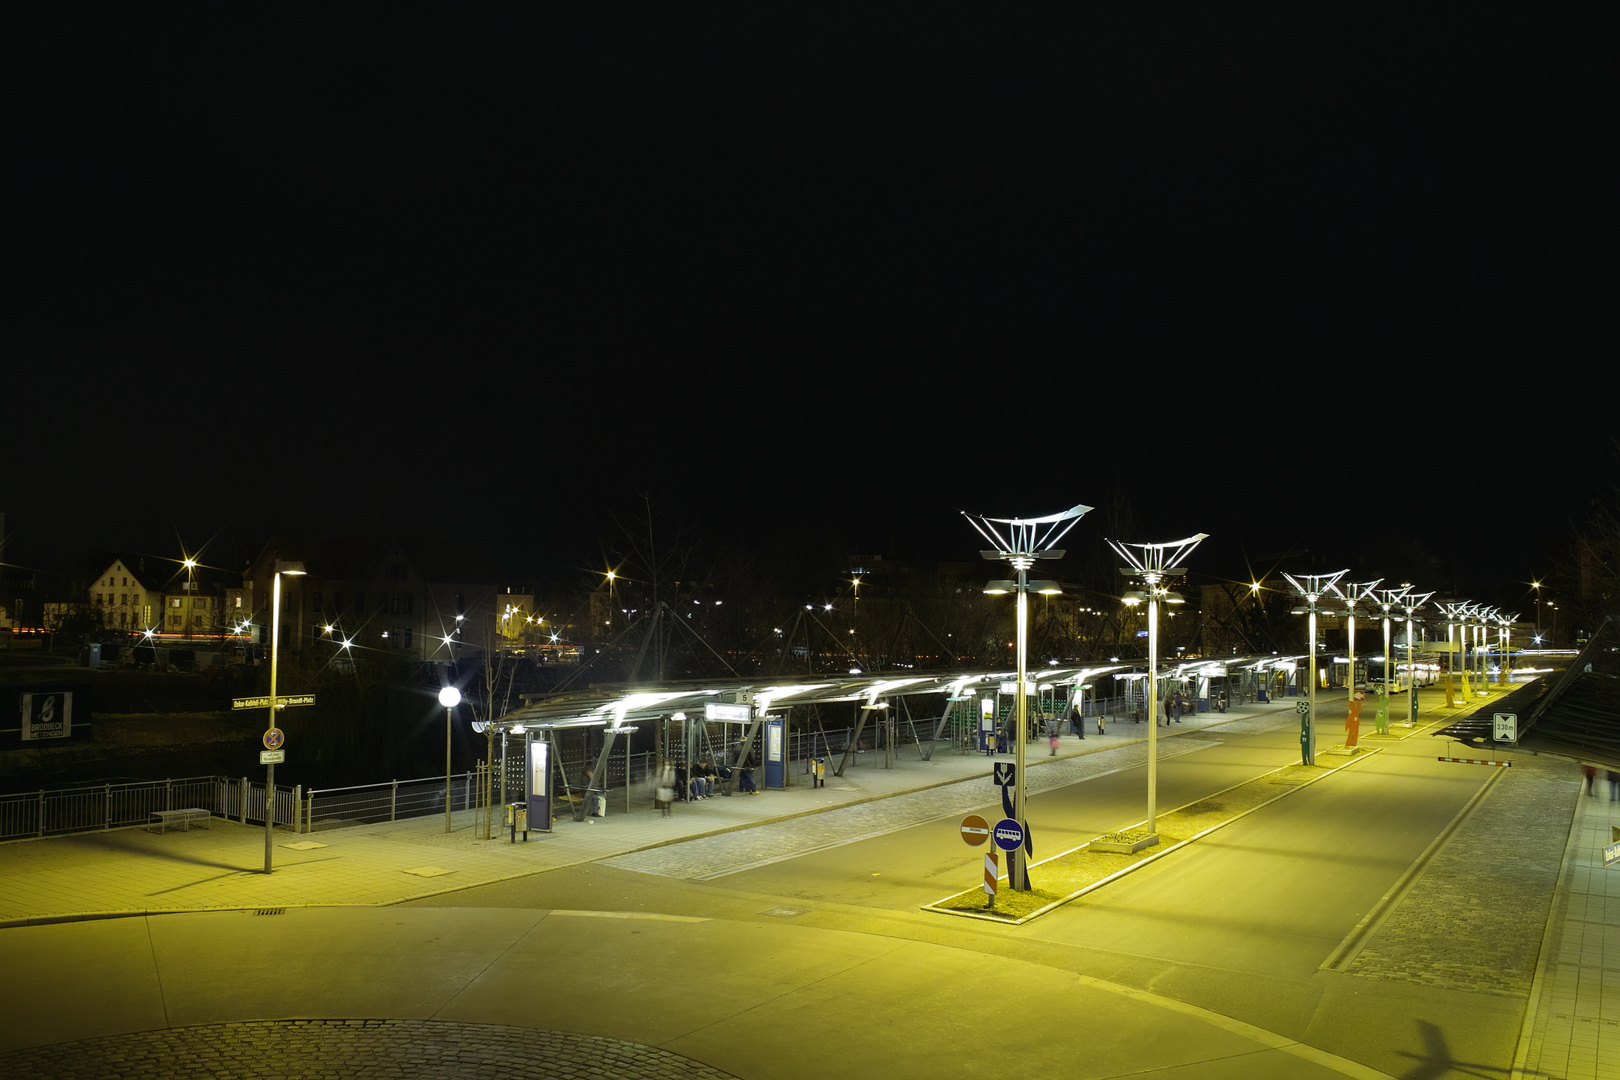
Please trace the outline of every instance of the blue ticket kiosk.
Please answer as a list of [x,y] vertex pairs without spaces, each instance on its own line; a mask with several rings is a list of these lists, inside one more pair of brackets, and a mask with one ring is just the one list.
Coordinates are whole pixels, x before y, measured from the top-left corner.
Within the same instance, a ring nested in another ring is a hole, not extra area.
[[787,779],[786,742],[785,720],[782,716],[766,717],[765,724],[764,772],[765,788],[770,789],[785,789]]
[[530,830],[551,832],[552,772],[550,765],[551,744],[547,738],[536,739],[531,731],[525,734],[525,782]]

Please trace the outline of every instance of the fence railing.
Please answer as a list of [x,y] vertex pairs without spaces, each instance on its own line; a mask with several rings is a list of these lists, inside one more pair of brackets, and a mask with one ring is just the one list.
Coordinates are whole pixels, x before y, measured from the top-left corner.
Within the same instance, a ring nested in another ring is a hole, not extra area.
[[220,814],[220,777],[202,777],[157,781],[108,784],[0,796],[0,840],[112,829],[146,824],[157,811],[196,807]]
[[[438,776],[325,789],[312,789],[304,796],[296,829],[302,832],[310,832],[317,822],[379,823],[443,812],[445,807],[446,777]],[[481,805],[482,796],[474,782],[474,772],[451,774],[449,790],[451,811],[464,810]]]

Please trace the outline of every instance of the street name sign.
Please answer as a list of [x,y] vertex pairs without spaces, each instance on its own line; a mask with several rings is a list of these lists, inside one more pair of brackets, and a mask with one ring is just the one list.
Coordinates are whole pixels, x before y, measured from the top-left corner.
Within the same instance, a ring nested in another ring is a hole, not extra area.
[[1011,818],[1004,818],[995,824],[993,836],[995,845],[1003,850],[1011,852],[1024,845],[1025,837],[1024,829],[1019,822]]
[[963,840],[970,846],[981,846],[989,839],[990,829],[986,819],[977,815],[970,815],[962,821],[960,829]]
[[[261,696],[242,698],[232,698],[232,710],[270,708],[270,696]],[[282,708],[300,706],[312,706],[316,704],[316,696],[312,694],[304,695],[278,695],[278,707]]]

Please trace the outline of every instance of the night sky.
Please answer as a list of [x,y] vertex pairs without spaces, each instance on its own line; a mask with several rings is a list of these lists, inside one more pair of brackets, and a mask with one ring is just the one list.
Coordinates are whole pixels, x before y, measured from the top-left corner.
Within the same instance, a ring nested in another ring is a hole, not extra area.
[[1395,543],[1438,555],[1451,580],[1419,583],[1495,599],[1549,566],[1545,548],[1616,482],[1612,64],[1582,27],[1403,22],[1110,14],[1079,21],[964,10],[880,24],[865,14],[574,12],[557,20],[262,8],[259,12],[143,11],[122,26],[90,12],[13,24],[8,64],[14,275],[3,382],[10,446],[0,479],[9,561],[40,566],[71,544],[148,550],[243,545],[271,530],[446,533],[475,539],[513,579],[544,579],[598,561],[599,538],[650,494],[713,540],[829,559],[853,553],[973,560],[980,543],[956,511],[1039,515],[1084,502],[1099,509],[1070,534],[1069,550],[1099,546],[1113,523],[1148,541],[1212,533],[1195,566],[1217,577],[1290,549],[1370,572]]

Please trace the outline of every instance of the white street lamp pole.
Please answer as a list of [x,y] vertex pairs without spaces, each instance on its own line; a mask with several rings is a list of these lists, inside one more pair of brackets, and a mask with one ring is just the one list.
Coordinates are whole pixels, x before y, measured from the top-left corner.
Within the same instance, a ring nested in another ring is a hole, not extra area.
[[438,701],[446,710],[446,778],[445,801],[445,833],[449,834],[452,830],[451,803],[452,763],[451,765],[452,725],[453,709],[461,702],[461,694],[455,686],[445,686],[438,692]]
[[[278,690],[278,667],[280,638],[281,594],[281,575],[303,576],[306,572],[301,562],[276,561],[273,573],[272,590],[272,631],[270,677],[269,729],[277,728]],[[265,828],[264,873],[269,875],[273,870],[275,783],[275,763],[270,761],[266,766],[267,771],[264,818]]]
[[1303,726],[1301,745],[1303,765],[1314,765],[1317,714],[1316,705],[1316,692],[1318,680],[1316,657],[1317,651],[1317,615],[1320,600],[1330,594],[1342,597],[1335,583],[1350,570],[1346,569],[1331,574],[1319,575],[1282,575],[1306,602],[1306,607],[1293,609],[1295,614],[1308,613],[1309,655],[1308,671],[1309,685],[1306,722]]
[[1355,652],[1355,631],[1356,605],[1369,598],[1382,579],[1378,579],[1367,583],[1347,583],[1342,590],[1348,615],[1347,636],[1349,670],[1347,680],[1348,687],[1347,702],[1354,702],[1356,693]]
[[[1027,570],[1037,559],[1060,559],[1065,553],[1054,546],[1091,507],[1078,504],[1066,511],[1034,519],[995,519],[963,512],[979,533],[995,547],[991,550],[982,550],[981,555],[987,559],[1009,561],[1017,572],[1016,582],[993,581],[986,591],[996,592],[1017,591],[1017,648],[1016,727],[1015,772],[1012,805],[1014,818],[1024,830],[1028,847],[1029,830],[1025,815],[1026,797],[1026,779],[1024,773],[1024,750],[1027,737],[1027,591],[1033,586],[1045,591],[1058,592],[1055,582],[1028,582]],[[1025,848],[1021,847],[1008,852],[1008,883],[1012,890],[1022,892],[1030,891]]]
[[1147,692],[1149,705],[1148,810],[1147,830],[1156,844],[1157,742],[1158,712],[1157,690],[1158,608],[1160,601],[1181,602],[1166,587],[1166,580],[1185,576],[1184,560],[1209,535],[1200,533],[1178,541],[1156,544],[1126,543],[1107,540],[1108,544],[1131,565],[1119,569],[1123,576],[1140,578],[1146,585],[1146,591],[1126,593],[1125,602],[1133,605],[1145,599],[1148,604],[1149,632],[1149,667]]

